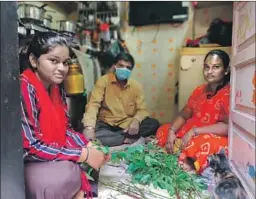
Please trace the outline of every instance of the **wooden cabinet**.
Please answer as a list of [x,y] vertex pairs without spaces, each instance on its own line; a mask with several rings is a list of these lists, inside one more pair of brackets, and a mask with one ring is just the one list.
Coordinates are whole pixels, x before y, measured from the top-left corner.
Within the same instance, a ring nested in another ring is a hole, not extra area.
[[203,67],[203,62],[205,57],[208,52],[214,49],[220,49],[228,53],[229,55],[231,52],[231,48],[229,47],[201,47],[199,48],[182,48],[181,55],[180,63],[179,80],[179,93],[178,97],[179,99],[178,103],[179,109],[180,111],[185,104],[186,104],[189,97],[193,91],[196,87],[205,83],[202,71]]
[[231,107],[229,129],[229,158],[233,169],[242,181],[249,195],[249,198],[255,198],[255,102],[255,88],[256,84],[255,69],[255,11],[256,2],[235,2],[233,12],[233,35],[232,58],[231,71],[232,79],[231,86],[232,84]]

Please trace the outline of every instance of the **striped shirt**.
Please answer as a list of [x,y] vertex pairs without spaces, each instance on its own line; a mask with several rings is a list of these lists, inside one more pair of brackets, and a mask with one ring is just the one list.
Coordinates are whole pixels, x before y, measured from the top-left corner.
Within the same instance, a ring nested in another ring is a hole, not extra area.
[[[30,83],[28,81],[23,75],[20,80],[21,82],[21,117],[23,145],[23,156],[25,162],[32,161],[49,161],[68,160],[76,162],[79,158],[82,151],[82,147],[86,146],[88,140],[83,136],[84,135],[74,131],[71,127],[70,122],[68,125],[66,133],[66,143],[64,147],[60,146],[56,143],[52,143],[51,145],[48,145],[42,141],[42,133],[40,129],[39,118],[41,108],[40,106],[39,99],[34,86]],[[61,89],[61,92],[64,103],[64,108],[69,121],[69,117],[67,109],[67,105],[65,101],[65,93],[63,89]]]

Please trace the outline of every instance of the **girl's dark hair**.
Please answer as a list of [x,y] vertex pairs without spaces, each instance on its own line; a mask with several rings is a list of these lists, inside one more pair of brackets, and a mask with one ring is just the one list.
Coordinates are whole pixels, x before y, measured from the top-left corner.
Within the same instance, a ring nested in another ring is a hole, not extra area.
[[38,58],[43,54],[45,54],[49,52],[49,50],[50,50],[58,45],[63,45],[68,47],[68,43],[65,37],[58,33],[54,32],[38,32],[33,38],[28,48],[28,53],[27,51],[28,57],[31,53],[37,58]]
[[133,69],[135,62],[133,56],[131,54],[124,52],[122,52],[118,54],[115,59],[115,63],[116,63],[121,60],[123,60],[131,63]]
[[205,62],[208,56],[217,55],[218,55],[221,60],[222,60],[224,67],[225,71],[229,72],[228,73],[228,74],[224,76],[224,78],[223,83],[219,85],[216,89],[216,90],[213,95],[209,96],[206,97],[210,98],[215,95],[218,91],[224,87],[229,83],[230,83],[230,70],[228,70],[230,62],[230,58],[228,54],[224,51],[219,49],[214,49],[216,50],[213,50],[207,53],[207,54],[204,59],[204,63]]
[[69,46],[68,42],[64,36],[56,32],[37,32],[39,33],[35,34],[31,41],[29,42],[28,46],[24,46],[24,50],[21,50],[20,55],[21,71],[28,67],[28,66],[31,67],[31,65],[29,61],[29,57],[31,53],[32,54],[37,58],[38,58],[43,54],[45,54],[49,52],[50,50],[58,45],[61,45],[69,47]]

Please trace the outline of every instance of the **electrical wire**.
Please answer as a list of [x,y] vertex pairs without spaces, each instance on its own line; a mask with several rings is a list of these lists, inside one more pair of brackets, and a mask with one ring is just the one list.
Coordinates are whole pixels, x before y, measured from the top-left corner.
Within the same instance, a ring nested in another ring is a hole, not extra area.
[[135,30],[137,37],[139,40],[140,41],[137,47],[137,49],[141,49],[143,44],[146,45],[144,44],[149,44],[153,42],[155,40],[156,40],[157,37],[160,29],[160,24],[158,24],[157,27],[157,29],[152,40],[146,42],[140,39],[139,32],[136,27]]

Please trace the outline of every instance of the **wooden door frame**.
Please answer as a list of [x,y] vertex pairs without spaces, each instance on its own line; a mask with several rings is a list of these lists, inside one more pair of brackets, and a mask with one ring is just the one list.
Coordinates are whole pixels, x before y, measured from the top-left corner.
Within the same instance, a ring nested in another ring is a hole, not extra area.
[[1,128],[1,199],[25,199],[24,169],[23,157],[22,156],[23,152],[21,132],[20,111],[20,104],[19,67],[18,54],[17,11],[17,2],[2,2],[1,0],[0,5],[1,40],[1,45],[0,49],[1,59],[0,73],[1,77]]
[[[239,17],[238,12],[249,2],[233,2],[233,39],[232,43],[231,74],[231,93],[230,102],[229,137],[229,158],[231,165],[232,169],[237,176],[241,179],[241,181],[245,188],[249,198],[255,198],[255,191],[254,194],[252,189],[251,191],[243,175],[245,174],[240,171],[237,166],[232,159],[235,153],[232,149],[238,147],[242,146],[233,146],[234,126],[244,132],[246,136],[243,135],[241,138],[250,138],[256,135],[251,131],[256,123],[253,123],[251,119],[255,113],[255,108],[254,110],[251,108],[242,106],[238,106],[236,102],[236,87],[237,69],[245,67],[250,64],[255,63],[255,54],[253,58],[252,55],[255,51],[255,46],[252,44],[255,43],[255,34],[247,38],[240,44],[238,41],[238,34],[237,30],[242,26],[237,27],[238,25]],[[239,124],[239,127],[236,125]]]

